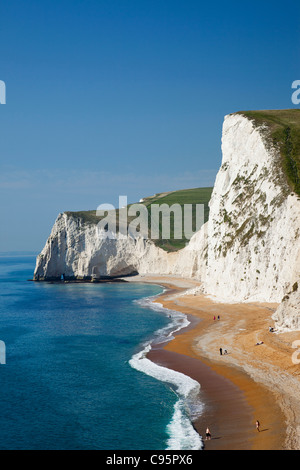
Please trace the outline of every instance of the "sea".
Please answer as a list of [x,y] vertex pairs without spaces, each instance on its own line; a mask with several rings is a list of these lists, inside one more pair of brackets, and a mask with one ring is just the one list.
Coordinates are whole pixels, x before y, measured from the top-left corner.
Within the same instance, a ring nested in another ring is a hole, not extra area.
[[0,256],[0,340],[4,347],[0,369],[1,384],[0,391],[0,450],[199,450],[203,448],[203,441],[192,425],[193,420],[203,412],[203,406],[199,398],[199,384],[187,376],[157,365],[147,359],[147,352],[155,345],[172,338],[173,333],[188,325],[188,318],[183,314],[164,309],[161,305],[151,302],[164,291],[161,285],[128,283],[82,284],[39,283],[31,282],[35,266],[35,256]]

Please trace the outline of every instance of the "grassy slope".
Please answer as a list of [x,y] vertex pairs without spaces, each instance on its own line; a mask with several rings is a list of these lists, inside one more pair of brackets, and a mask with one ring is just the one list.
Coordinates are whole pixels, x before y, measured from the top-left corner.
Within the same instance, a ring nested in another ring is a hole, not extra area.
[[[179,204],[182,206],[185,204],[204,204],[205,210],[205,221],[208,221],[209,211],[208,203],[210,200],[213,188],[196,188],[194,189],[189,189],[166,193],[161,193],[154,196],[144,199],[143,204],[147,207],[149,215],[150,213],[152,204],[167,204],[171,206],[174,204]],[[155,244],[167,251],[177,251],[185,246],[187,242],[187,239],[178,240],[174,239],[171,228],[171,238],[167,240],[154,240]],[[67,212],[67,214],[82,219],[84,223],[97,224],[101,219],[96,215],[96,211],[86,211],[84,212]],[[128,222],[131,222],[130,218],[128,218]],[[149,217],[149,223],[150,221],[150,215]],[[195,218],[195,212],[194,215],[194,220]]]
[[281,163],[282,168],[286,176],[290,189],[300,196],[300,109],[290,109],[286,110],[276,110],[254,111],[249,111],[237,113],[237,114],[241,114],[253,120],[257,126],[266,125],[269,131],[268,136],[273,144],[280,149],[280,153],[282,158]]
[[[193,189],[183,190],[169,193],[156,195],[154,198],[148,198],[143,201],[149,211],[151,207],[151,204],[160,204],[158,205],[166,204],[171,207],[174,204],[180,204],[183,209],[183,204],[204,204],[205,216],[205,222],[208,220],[209,212],[208,204],[210,200],[213,188],[197,188]],[[167,240],[162,240],[162,239],[155,241],[155,244],[168,251],[177,251],[185,246],[187,242],[185,238],[178,240],[174,239],[173,235],[172,224],[171,226],[171,239]],[[193,222],[195,222],[195,210],[193,216]],[[171,225],[173,220],[171,215]]]

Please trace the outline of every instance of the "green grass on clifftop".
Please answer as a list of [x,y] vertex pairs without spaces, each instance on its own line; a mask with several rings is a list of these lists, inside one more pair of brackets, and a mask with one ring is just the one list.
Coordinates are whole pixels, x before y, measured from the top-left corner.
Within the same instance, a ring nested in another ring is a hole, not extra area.
[[[209,187],[210,188],[198,188],[182,190],[171,192],[156,194],[155,196],[144,198],[142,204],[146,206],[148,211],[149,228],[151,232],[151,220],[150,216],[152,204],[158,204],[159,205],[166,204],[171,207],[174,204],[178,204],[183,208],[184,204],[191,204],[195,206],[192,208],[195,209],[196,204],[204,204],[204,215],[205,223],[208,219],[209,215],[209,209],[208,204],[211,198],[213,188]],[[173,216],[171,212],[171,237],[168,239],[163,239],[153,240],[156,245],[169,252],[173,251],[177,251],[185,247],[188,240],[185,238],[179,240],[174,238]],[[96,211],[84,211],[80,212],[66,212],[66,214],[82,220],[83,223],[90,224],[98,224],[101,218],[96,215]],[[193,209],[193,224],[195,225],[196,215],[196,211]],[[133,218],[128,217],[128,223],[130,223]],[[118,210],[116,214],[118,219]]]
[[269,137],[271,139],[271,143],[277,148],[278,146],[282,158],[281,165],[287,180],[290,189],[300,196],[300,109],[289,109],[285,110],[275,110],[253,111],[240,112],[236,114],[241,114],[254,121],[256,126],[267,126]]

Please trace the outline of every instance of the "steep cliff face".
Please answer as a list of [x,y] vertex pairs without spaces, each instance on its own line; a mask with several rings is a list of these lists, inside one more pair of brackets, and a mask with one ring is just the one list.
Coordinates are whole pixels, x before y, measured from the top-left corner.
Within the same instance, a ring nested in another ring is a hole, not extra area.
[[[252,121],[240,114],[235,114],[226,117],[224,121],[222,143],[223,158],[222,165],[217,177],[210,205],[210,218],[205,228],[206,238],[202,232],[195,235],[190,245],[185,251],[193,250],[196,261],[193,270],[193,275],[202,279],[206,291],[223,300],[230,301],[265,301],[280,302],[284,295],[299,278],[300,256],[300,197],[291,193],[282,167],[280,152],[268,141],[268,130],[264,128],[257,128]],[[197,248],[203,246],[201,253],[197,253]]]
[[289,331],[300,330],[300,292],[298,287],[298,283],[295,283],[291,292],[288,292],[284,297],[282,301],[277,310],[273,316],[276,324],[276,329],[280,332]]
[[[187,247],[176,253],[167,253],[153,244],[150,240],[123,238],[117,235],[115,240],[99,240],[96,224],[84,224],[80,218],[64,214],[59,216],[48,241],[37,261],[35,279],[58,279],[63,275],[67,278],[98,278],[102,276],[120,276],[137,272],[141,274],[172,274],[200,279],[205,292],[225,302],[248,301],[280,302],[289,291],[293,293],[280,307],[276,320],[283,327],[298,325],[297,315],[300,294],[292,290],[300,276],[300,197],[291,191],[283,166],[280,145],[276,146],[270,137],[270,129],[241,113],[225,116],[223,128],[222,142],[223,162],[217,177],[211,200],[209,221],[194,236]],[[295,318],[287,321],[288,316]]]
[[150,241],[141,238],[135,239],[129,237],[125,238],[117,234],[114,239],[104,239],[98,231],[97,225],[84,223],[81,219],[75,216],[66,214],[60,214],[54,226],[44,249],[38,257],[34,276],[34,280],[58,280],[62,278],[69,279],[98,279],[102,277],[112,277],[130,275],[138,272],[143,273],[170,273],[173,269],[172,265],[174,257],[156,246]]

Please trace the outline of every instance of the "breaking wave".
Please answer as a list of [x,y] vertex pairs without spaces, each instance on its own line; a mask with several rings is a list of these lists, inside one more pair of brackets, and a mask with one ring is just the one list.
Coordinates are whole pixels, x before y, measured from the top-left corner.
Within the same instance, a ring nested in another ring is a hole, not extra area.
[[175,404],[172,418],[167,427],[167,433],[169,437],[167,443],[167,450],[198,450],[203,449],[203,441],[191,422],[203,412],[203,405],[199,398],[200,384],[191,378],[181,373],[156,364],[149,360],[147,356],[151,349],[153,344],[158,344],[170,341],[175,333],[191,324],[183,313],[166,309],[161,304],[153,303],[154,297],[135,301],[144,307],[162,311],[170,317],[170,323],[165,327],[155,332],[153,340],[143,345],[143,349],[132,357],[129,363],[131,367],[143,373],[167,384],[177,396],[177,400]]

